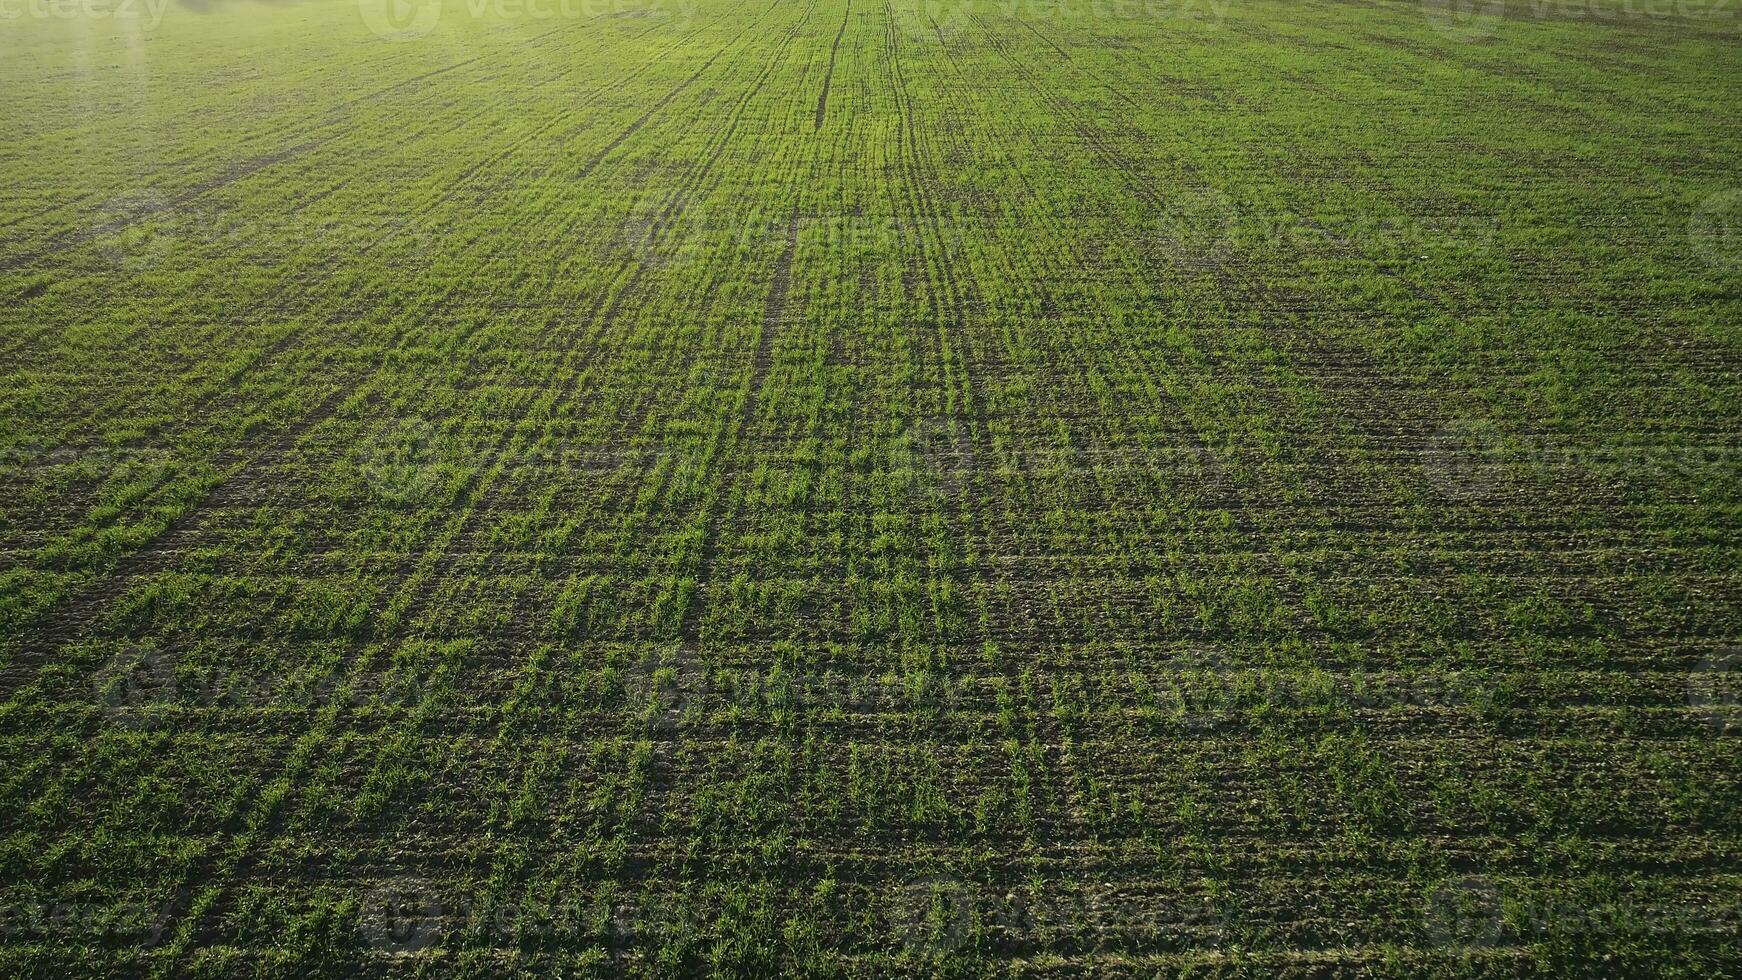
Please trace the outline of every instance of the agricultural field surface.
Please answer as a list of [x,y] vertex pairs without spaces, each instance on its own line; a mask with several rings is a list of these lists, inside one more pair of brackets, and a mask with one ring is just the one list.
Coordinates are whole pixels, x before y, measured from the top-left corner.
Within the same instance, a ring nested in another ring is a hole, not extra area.
[[1742,973],[1742,2],[1713,0],[0,0],[0,977],[331,977],[1719,977]]

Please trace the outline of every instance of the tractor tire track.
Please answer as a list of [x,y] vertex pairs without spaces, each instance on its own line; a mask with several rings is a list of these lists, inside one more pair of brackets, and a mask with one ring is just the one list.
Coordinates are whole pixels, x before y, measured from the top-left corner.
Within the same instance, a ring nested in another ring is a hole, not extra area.
[[825,119],[828,99],[840,45],[851,16],[851,6],[848,0],[841,25],[834,38],[830,51],[829,61],[816,108],[813,131],[820,131]]
[[[768,298],[765,303],[757,349],[752,360],[752,375],[733,439],[733,446],[741,442],[757,414],[760,392],[772,367],[774,343],[787,306],[801,214],[800,205],[795,203],[787,225],[785,245],[779,258]],[[716,567],[721,513],[714,511],[709,514],[707,529],[698,556],[695,592],[690,597],[680,621],[679,634],[687,648],[700,642],[701,620],[706,608],[705,589]],[[735,132],[741,114],[777,68],[787,60],[788,49],[817,6],[814,0],[789,31],[750,92],[739,105],[727,132]],[[723,141],[708,162],[709,168],[726,146]],[[731,481],[726,481],[722,494],[730,487]],[[709,506],[725,506],[721,500]]]

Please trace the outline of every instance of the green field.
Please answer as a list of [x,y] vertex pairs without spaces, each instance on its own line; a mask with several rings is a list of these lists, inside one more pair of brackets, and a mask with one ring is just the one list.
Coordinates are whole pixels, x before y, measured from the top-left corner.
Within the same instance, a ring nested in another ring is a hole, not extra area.
[[880,976],[1710,977],[1742,973],[1742,5],[1733,0],[446,0],[0,0],[0,880],[0,976]]

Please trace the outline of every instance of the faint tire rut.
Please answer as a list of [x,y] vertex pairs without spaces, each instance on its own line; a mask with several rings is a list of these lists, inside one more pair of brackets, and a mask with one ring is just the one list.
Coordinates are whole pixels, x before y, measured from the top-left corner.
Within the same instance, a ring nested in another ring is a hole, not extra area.
[[820,131],[825,120],[827,104],[840,45],[851,16],[850,0],[843,15],[843,20],[831,46],[829,60],[816,110],[813,131]]

